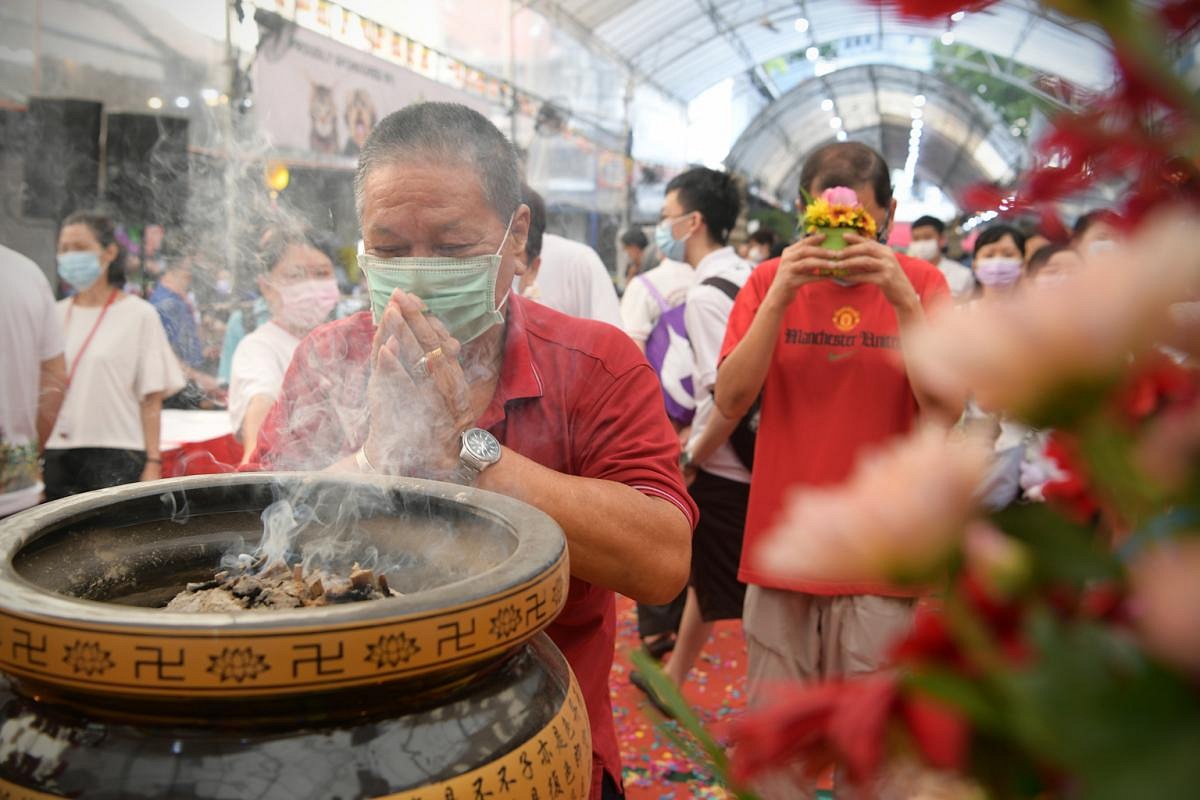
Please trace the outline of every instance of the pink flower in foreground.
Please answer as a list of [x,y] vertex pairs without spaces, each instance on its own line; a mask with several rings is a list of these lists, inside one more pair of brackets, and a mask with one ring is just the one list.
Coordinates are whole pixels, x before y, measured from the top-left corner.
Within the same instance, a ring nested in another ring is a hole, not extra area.
[[821,193],[821,198],[831,205],[842,205],[854,207],[859,205],[859,201],[857,195],[854,190],[846,187],[839,186],[828,188]]
[[982,408],[1033,417],[1050,402],[1084,386],[1111,380],[1127,366],[1129,356],[1148,349],[1171,332],[1169,305],[1191,296],[1200,281],[1200,251],[1195,246],[1196,215],[1172,212],[1144,226],[1125,247],[1096,257],[1059,284],[1029,288],[1007,298],[978,303],[967,309],[945,313],[905,340],[905,357],[909,369],[916,370],[930,387],[954,398],[970,390]]
[[1194,673],[1200,674],[1200,538],[1188,538],[1158,545],[1137,559],[1132,568],[1132,605],[1135,623],[1148,649],[1167,661]]
[[865,457],[847,483],[836,487],[799,489],[791,496],[771,537],[757,553],[757,567],[788,580],[859,582],[923,581],[935,575],[958,545],[965,527],[977,510],[976,491],[987,472],[991,451],[976,439],[953,437],[934,427],[924,427],[887,448]]
[[1032,566],[1028,551],[1021,543],[984,521],[974,521],[968,526],[964,544],[964,551],[968,569],[994,597],[1004,598],[1010,596],[1030,577]]

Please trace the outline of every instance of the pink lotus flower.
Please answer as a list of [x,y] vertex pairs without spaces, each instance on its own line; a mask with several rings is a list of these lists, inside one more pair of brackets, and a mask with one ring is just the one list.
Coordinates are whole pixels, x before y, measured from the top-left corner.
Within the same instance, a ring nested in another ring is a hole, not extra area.
[[909,370],[916,370],[934,390],[956,398],[971,390],[980,406],[989,411],[1007,411],[1030,419],[1059,393],[1111,380],[1127,366],[1130,355],[1145,351],[1171,332],[1169,305],[1191,296],[1200,281],[1200,251],[1194,246],[1197,218],[1194,212],[1163,214],[1122,247],[1095,257],[1060,283],[1025,289],[1009,297],[977,303],[967,309],[944,314],[905,340],[905,359]]
[[991,450],[975,438],[952,437],[929,425],[885,449],[865,457],[847,483],[836,487],[799,489],[793,493],[772,536],[757,553],[757,567],[787,580],[877,583],[904,581],[920,583],[936,575],[957,547],[967,523],[977,511],[976,490],[986,475]]
[[831,205],[843,205],[853,207],[860,205],[856,192],[848,187],[837,186],[826,189],[821,193],[821,198]]
[[1159,545],[1137,559],[1132,568],[1132,605],[1135,623],[1148,649],[1167,661],[1200,675],[1200,538],[1191,537]]

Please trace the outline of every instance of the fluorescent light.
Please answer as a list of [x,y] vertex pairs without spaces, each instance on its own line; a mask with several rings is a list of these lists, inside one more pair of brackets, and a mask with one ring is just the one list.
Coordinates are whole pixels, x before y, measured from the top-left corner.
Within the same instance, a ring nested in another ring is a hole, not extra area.
[[926,103],[926,96],[922,94],[914,95],[913,102],[914,107],[923,107]]
[[838,130],[836,134],[836,140],[840,142],[844,142],[849,138],[845,130]]
[[150,109],[158,110],[162,108],[164,103],[161,97],[153,96],[148,99],[147,104]]
[[911,112],[911,116],[913,120],[918,120],[922,119],[923,115],[923,110],[919,108],[914,108]]
[[950,19],[955,22],[961,21],[965,16],[965,12],[960,10],[951,14]]
[[842,127],[843,123],[842,118],[835,116],[830,119],[829,124],[831,128],[838,129]]
[[948,46],[952,45],[956,39],[952,31],[947,31],[940,35],[940,40],[943,45]]
[[175,106],[180,109],[187,109],[190,105],[190,98],[181,95],[176,97],[174,101]]
[[826,98],[821,101],[821,106],[822,110],[827,111],[832,111],[834,107],[834,103],[832,99]]
[[812,61],[816,61],[820,57],[820,53],[819,49],[815,46],[811,46],[806,49],[805,54],[807,60]]
[[797,33],[804,33],[809,30],[810,24],[806,18],[801,17],[796,19],[794,23],[794,28]]
[[924,123],[923,119],[915,119],[912,123],[912,130],[920,130],[924,127]]

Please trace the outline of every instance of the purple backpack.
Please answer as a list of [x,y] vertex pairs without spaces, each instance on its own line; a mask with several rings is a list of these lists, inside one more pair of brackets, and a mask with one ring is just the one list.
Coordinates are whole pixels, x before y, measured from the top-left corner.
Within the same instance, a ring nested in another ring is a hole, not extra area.
[[695,410],[694,389],[693,385],[694,357],[684,322],[685,302],[670,308],[666,300],[646,276],[640,274],[638,278],[660,306],[661,313],[646,341],[646,358],[659,376],[667,414],[678,426],[685,426],[691,423]]

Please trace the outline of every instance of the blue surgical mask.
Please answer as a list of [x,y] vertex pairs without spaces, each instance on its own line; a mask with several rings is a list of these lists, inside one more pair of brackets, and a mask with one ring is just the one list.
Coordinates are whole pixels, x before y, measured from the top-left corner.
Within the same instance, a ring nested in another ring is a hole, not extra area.
[[90,287],[100,277],[101,267],[98,255],[95,251],[71,251],[57,255],[58,276],[77,291],[82,291]]
[[425,304],[429,313],[443,323],[452,337],[464,344],[474,339],[504,319],[501,309],[508,296],[497,306],[495,299],[496,283],[502,258],[500,254],[512,223],[511,217],[500,246],[495,254],[465,258],[380,258],[363,253],[358,256],[358,265],[366,276],[371,299],[374,321],[378,324],[395,289],[399,288],[420,298]]
[[685,248],[687,237],[680,239],[675,239],[672,230],[673,225],[689,215],[685,215],[660,221],[655,230],[655,241],[656,245],[665,258],[675,261],[684,261],[685,253]]

